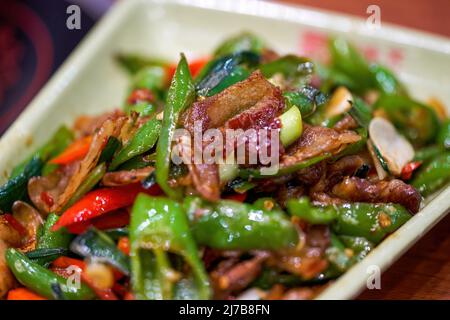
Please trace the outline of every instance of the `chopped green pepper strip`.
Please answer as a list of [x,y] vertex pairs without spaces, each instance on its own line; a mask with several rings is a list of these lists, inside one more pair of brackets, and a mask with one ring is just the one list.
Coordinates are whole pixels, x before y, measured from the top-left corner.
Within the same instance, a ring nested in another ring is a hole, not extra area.
[[152,59],[150,58],[132,54],[117,54],[115,58],[120,65],[127,71],[131,74],[134,74],[140,70],[146,67],[163,67],[169,65],[169,62],[161,59]]
[[106,172],[106,163],[101,163],[96,167],[92,170],[86,178],[81,184],[64,207],[62,208],[61,212],[63,212],[74,204],[80,199],[88,192],[94,188],[101,180]]
[[[63,248],[68,249],[72,236],[63,228],[56,231],[51,231],[52,226],[54,225],[59,218],[59,216],[53,213],[50,213],[47,218],[41,230],[41,234],[37,242],[36,249],[42,249]],[[54,255],[48,257],[36,259],[35,262],[41,265],[45,265],[52,261],[58,257],[58,255]]]
[[314,113],[318,107],[322,106],[326,103],[327,99],[326,95],[317,89],[313,87],[309,86],[303,86],[297,91],[292,91],[283,93],[286,103],[288,108],[295,106],[301,111],[302,118],[306,118]]
[[173,253],[183,257],[191,269],[199,299],[209,299],[211,292],[208,277],[199,256],[198,249],[191,233],[187,217],[181,204],[167,198],[151,197],[141,194],[137,198],[132,210],[130,226],[130,231],[132,278],[133,291],[138,299],[155,299],[160,298],[169,299],[174,297],[173,289],[179,278],[175,276],[176,271],[172,269],[167,258],[167,252]]
[[257,54],[261,53],[265,47],[264,41],[255,35],[249,32],[244,32],[225,40],[214,52],[214,57],[220,57],[244,51],[248,51],[253,52]]
[[250,74],[250,71],[249,71],[243,67],[239,66],[235,66],[226,77],[225,77],[214,87],[209,90],[206,94],[206,96],[212,96],[219,93],[232,85],[236,83],[244,80],[248,78]]
[[398,95],[384,95],[379,98],[374,107],[385,111],[390,121],[416,146],[422,146],[433,141],[436,137],[440,127],[439,120],[435,112],[431,107],[413,100],[407,97]]
[[157,146],[156,157],[156,181],[165,193],[172,198],[181,198],[181,190],[172,188],[168,183],[171,154],[171,143],[181,112],[191,105],[195,98],[195,88],[185,56],[182,54],[170,87],[168,92],[166,104],[164,110],[164,116],[160,135]]
[[429,195],[443,186],[450,180],[450,152],[446,152],[437,156],[428,164],[417,172],[411,184],[413,186],[424,196],[428,196]]
[[305,196],[299,199],[290,199],[287,203],[288,212],[303,219],[312,224],[331,224],[332,229],[339,235],[346,235],[350,236],[363,237],[372,242],[377,244],[386,236],[396,230],[412,217],[407,210],[398,204],[386,204],[382,203],[378,204],[364,203],[348,203],[340,205],[326,206],[313,206]]
[[303,57],[299,57],[295,55],[286,55],[276,60],[263,64],[259,67],[261,71],[266,78],[269,78],[278,73],[281,73],[285,78],[289,80],[293,80],[295,86],[300,86],[305,84],[307,76],[314,72],[314,65],[311,60]]
[[352,106],[348,113],[350,114],[361,127],[367,129],[372,119],[372,116],[371,111],[368,105],[361,99],[357,97],[353,97],[354,101],[353,100]]
[[136,156],[140,155],[150,150],[156,143],[160,134],[161,128],[161,122],[155,118],[153,118],[140,127],[137,131],[135,135],[131,139],[116,155],[113,159],[109,167],[109,171],[113,171],[120,165],[131,159]]
[[450,119],[446,119],[442,124],[437,137],[437,142],[439,146],[444,148],[445,149],[450,149]]
[[267,179],[266,178],[281,176],[289,174],[295,172],[299,170],[313,165],[323,160],[331,157],[332,155],[327,153],[322,155],[305,160],[288,166],[284,166],[280,165],[278,169],[271,173],[264,172],[263,168],[241,168],[239,171],[239,176],[242,178]]
[[85,300],[95,298],[95,294],[88,286],[83,283],[74,283],[70,284],[70,280],[60,276],[32,261],[16,249],[11,248],[6,251],[6,261],[9,268],[20,283],[38,294],[49,299],[53,299],[54,297],[52,287],[52,283],[58,283],[61,287],[66,298],[70,300]]
[[22,200],[27,194],[27,186],[28,182],[32,177],[40,175],[43,166],[43,162],[37,154],[29,161],[20,174],[11,179],[6,183],[0,187],[0,209],[3,213],[10,212],[12,206],[14,202],[18,200]]
[[290,215],[298,217],[312,224],[328,224],[333,221],[337,218],[337,213],[334,207],[315,207],[310,204],[309,198],[305,197],[300,198],[296,199],[293,198],[288,200],[286,204],[287,209]]
[[431,146],[424,147],[420,149],[415,152],[414,161],[422,161],[422,163],[426,163],[442,153],[442,148],[437,145],[429,145]]
[[109,264],[126,275],[130,275],[129,258],[119,250],[114,242],[107,234],[92,227],[90,227],[87,231],[75,238],[72,242],[70,246],[71,251],[85,258],[95,258],[95,260]]
[[344,244],[345,246],[353,251],[353,259],[355,259],[357,263],[367,256],[370,251],[374,248],[374,244],[365,238],[363,237],[357,237],[340,235],[339,238]]
[[399,205],[395,204],[381,204],[359,203],[350,203],[336,206],[337,214],[337,218],[332,225],[332,229],[339,235],[345,235],[363,237],[376,244],[380,242],[388,235],[396,230],[411,218],[410,214],[406,209]]
[[194,237],[199,244],[218,249],[235,249],[244,250],[259,249],[276,250],[295,246],[298,241],[298,235],[296,229],[283,212],[275,208],[271,210],[264,210],[259,207],[244,203],[228,200],[222,200],[213,205],[202,201],[200,198],[194,198],[190,197],[185,199],[185,204],[191,224]]
[[121,143],[116,137],[110,136],[108,139],[107,143],[101,154],[99,158],[98,163],[109,162],[113,156],[116,151],[120,148],[121,144]]
[[250,72],[243,66],[254,67],[260,62],[260,56],[252,52],[244,51],[233,54],[218,58],[212,61],[205,66],[207,69],[196,77],[196,88],[198,95],[205,96],[209,96],[216,94],[235,83],[244,79],[247,78]]
[[47,142],[36,151],[27,159],[14,168],[11,173],[11,179],[16,177],[23,172],[28,163],[35,157],[39,157],[43,162],[45,162],[61,153],[73,140],[73,135],[72,131],[65,126],[61,126],[53,135],[48,142]]

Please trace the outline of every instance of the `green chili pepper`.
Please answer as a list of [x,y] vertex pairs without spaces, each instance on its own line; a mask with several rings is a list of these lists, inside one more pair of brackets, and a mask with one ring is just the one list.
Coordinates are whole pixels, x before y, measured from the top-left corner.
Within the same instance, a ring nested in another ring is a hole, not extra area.
[[396,230],[412,217],[407,210],[401,206],[396,204],[381,204],[359,203],[350,203],[341,205],[335,207],[337,211],[337,218],[332,224],[333,230],[339,235],[343,235],[363,237],[376,244],[380,242],[389,234]]
[[296,216],[312,224],[328,224],[333,221],[337,218],[337,213],[334,207],[313,207],[307,197],[302,197],[294,200],[294,198],[288,200],[286,204],[287,209],[290,215]]
[[52,283],[57,283],[61,286],[66,298],[70,300],[84,300],[96,298],[94,292],[87,286],[83,283],[79,283],[79,286],[69,284],[69,280],[62,277],[43,267],[38,264],[33,262],[23,254],[15,249],[11,248],[6,251],[6,261],[9,268],[20,283],[33,291],[49,299],[53,299]]
[[330,67],[322,67],[320,74],[325,80],[325,86],[332,87],[339,85],[344,85],[352,91],[357,93],[362,94],[371,89],[376,89],[385,94],[391,94],[408,95],[404,87],[391,71],[387,68],[378,64],[369,65],[366,60],[355,47],[348,42],[341,38],[337,38],[329,40],[329,48],[331,56],[331,62]]
[[367,129],[372,119],[372,114],[370,109],[368,105],[361,99],[357,97],[354,97],[354,102],[353,100],[352,106],[348,113],[352,116],[357,123],[363,128]]
[[364,237],[360,237],[344,236],[340,235],[339,238],[345,246],[353,251],[353,259],[357,261],[357,262],[360,261],[367,256],[374,247],[374,244],[365,238]]
[[191,268],[199,299],[208,299],[211,294],[208,277],[198,254],[198,249],[190,231],[187,217],[181,205],[174,201],[166,198],[152,197],[141,194],[137,198],[132,210],[130,226],[132,281],[133,291],[138,299],[151,299],[160,298],[169,299],[173,297],[174,285],[177,281],[173,276],[174,272],[168,259],[167,252],[175,253],[183,258]]
[[88,192],[94,188],[101,180],[106,172],[106,163],[101,163],[96,167],[92,170],[86,178],[77,189],[72,196],[65,206],[61,210],[62,213],[68,208],[74,204],[80,199]]
[[171,197],[178,198],[181,196],[180,190],[170,187],[168,183],[171,154],[171,143],[181,112],[191,105],[195,98],[195,90],[193,82],[185,56],[182,54],[170,87],[168,92],[166,104],[164,110],[164,115],[160,137],[158,141],[156,155],[156,181],[165,193]]
[[450,119],[446,119],[442,124],[440,129],[438,133],[437,140],[438,145],[446,149],[450,149]]
[[249,204],[228,200],[222,200],[213,205],[205,203],[199,198],[186,198],[185,203],[191,223],[193,235],[197,243],[218,249],[238,249],[242,250],[259,249],[276,250],[295,246],[298,240],[298,235],[294,226],[282,211],[277,209],[265,210],[256,207]]
[[327,99],[326,95],[319,90],[313,87],[309,86],[302,86],[298,91],[288,92],[283,93],[288,109],[295,105],[300,110],[303,119],[309,116],[314,113],[319,106],[322,106],[326,103]]
[[335,277],[343,273],[351,267],[354,263],[350,256],[345,252],[345,246],[337,236],[333,233],[331,233],[330,238],[330,246],[325,250],[325,255],[330,264],[329,268],[324,272],[329,277]]
[[377,85],[372,72],[370,71],[369,66],[364,58],[355,47],[354,47],[348,42],[341,38],[329,39],[329,48],[331,56],[331,68],[337,71],[338,74],[342,74],[351,79],[351,83],[347,83],[347,87],[352,91],[359,93],[364,93],[367,89],[376,87]]
[[105,230],[104,231],[109,237],[115,241],[119,239],[121,237],[128,237],[129,233],[127,226],[122,228],[117,228]]
[[150,102],[148,101],[138,101],[132,104],[125,102],[125,112],[137,111],[142,116],[149,116],[153,114],[157,111],[157,106],[163,99],[167,81],[167,68],[162,66],[151,66],[149,67],[145,67],[138,71],[133,77],[131,86],[129,91],[130,93],[137,89],[149,89],[155,100]]
[[41,265],[43,265],[37,260],[45,259],[49,259],[47,260],[52,261],[58,257],[62,255],[64,255],[68,253],[68,249],[64,248],[44,248],[40,249],[35,249],[31,251],[29,251],[24,255],[30,259],[31,259]]
[[101,154],[99,158],[98,163],[101,163],[110,161],[117,149],[121,147],[121,142],[116,138],[112,136],[110,137],[109,137],[106,145]]
[[218,93],[219,93],[232,85],[236,83],[244,80],[248,78],[250,74],[250,71],[249,71],[243,67],[239,66],[236,66],[235,68],[230,71],[229,75],[225,77],[214,87],[209,90],[206,94],[206,96],[212,96]]
[[16,177],[24,171],[24,169],[27,165],[34,157],[38,157],[44,162],[56,156],[62,152],[73,140],[73,133],[65,126],[61,126],[54,134],[51,139],[38,149],[27,159],[14,168],[11,173],[11,179]]
[[351,90],[354,88],[358,87],[358,85],[354,79],[350,76],[336,69],[331,66],[326,66],[322,64],[316,62],[315,66],[316,72],[321,80],[320,90],[323,92],[328,94],[332,92],[335,88],[339,86],[343,86]]
[[424,197],[429,195],[443,186],[450,180],[450,152],[446,152],[443,154],[441,154],[436,157],[428,164],[422,168],[416,173],[414,178],[411,183]]
[[307,80],[307,76],[311,75],[314,71],[314,64],[308,59],[303,57],[299,57],[295,55],[287,55],[275,60],[267,63],[260,66],[259,68],[265,77],[269,78],[273,76],[278,73],[281,73],[286,79],[294,82],[294,86],[300,86],[305,84]]
[[281,208],[279,204],[278,204],[276,200],[270,197],[261,197],[263,198],[258,198],[257,200],[253,202],[253,207],[257,209],[266,210],[270,211],[270,210],[274,209],[277,210],[281,210]]
[[330,264],[326,271],[324,273],[324,277],[328,279],[337,277],[348,270],[352,266],[363,259],[373,248],[375,246],[369,241],[363,237],[337,236],[333,233],[331,233],[330,242],[331,242],[325,253],[326,257]]
[[154,59],[138,55],[128,54],[117,54],[115,58],[120,65],[131,74],[134,74],[140,70],[146,67],[155,67],[153,66],[161,67],[169,65],[169,62],[161,59]]
[[435,112],[432,108],[428,106],[415,101],[405,96],[393,95],[384,95],[379,98],[374,107],[385,111],[389,119],[411,142],[417,146],[421,146],[433,141],[435,139],[440,127],[439,121]]
[[89,229],[74,239],[70,245],[71,251],[85,258],[93,258],[98,261],[108,264],[112,266],[126,275],[130,275],[129,258],[119,250],[114,242],[107,234],[91,227]]
[[330,117],[326,116],[325,104],[317,107],[315,112],[305,120],[307,123],[316,126],[321,126],[329,128],[331,128],[346,115],[344,114],[338,114],[334,116]]
[[[59,218],[59,216],[53,213],[50,213],[40,231],[41,234],[37,242],[36,249],[45,249],[62,248],[67,249],[69,248],[69,244],[73,236],[67,232],[64,228],[62,228],[56,231],[51,231],[52,226],[54,225]],[[58,255],[54,255],[44,258],[36,259],[35,262],[41,265],[44,265],[52,261],[58,257]]]
[[6,183],[0,187],[0,211],[3,211],[3,213],[9,212],[12,206],[15,201],[23,199],[27,194],[27,185],[30,178],[40,175],[43,165],[43,163],[38,155],[36,155],[29,161],[20,174],[11,179]]
[[270,268],[265,267],[262,271],[260,275],[249,287],[256,287],[260,288],[264,290],[268,290],[272,288],[275,284],[279,284],[288,287],[294,287],[304,285],[308,282],[296,275],[292,274],[282,273],[280,271]]
[[116,155],[113,159],[109,167],[110,172],[111,171],[115,170],[118,166],[134,157],[142,154],[153,148],[157,141],[161,131],[161,122],[154,117],[139,128],[134,136]]
[[396,230],[408,220],[412,217],[407,210],[401,206],[396,204],[347,203],[346,204],[329,206],[313,206],[306,197],[298,199],[289,199],[287,203],[288,212],[292,215],[298,216],[313,224],[331,224],[333,230],[339,235],[343,235],[359,237],[363,237],[372,242],[378,243],[386,236]]
[[138,169],[143,168],[149,166],[154,166],[155,162],[155,161],[151,159],[146,155],[138,155],[125,162],[117,167],[116,170],[120,171],[123,170],[127,170]]
[[236,53],[244,51],[250,51],[259,54],[262,52],[265,46],[264,41],[255,35],[251,33],[247,32],[242,33],[225,40],[214,52],[214,57],[219,57]]
[[244,51],[218,58],[212,61],[206,65],[207,69],[196,77],[196,89],[199,95],[204,96],[210,96],[219,92],[231,85],[248,77],[249,71],[242,66],[252,67],[258,64],[260,59],[260,56],[252,52]]
[[281,176],[289,174],[295,172],[299,170],[313,165],[323,160],[331,157],[331,154],[324,154],[319,156],[296,163],[288,166],[284,166],[280,165],[279,168],[274,168],[274,170],[270,170],[270,172],[264,171],[260,168],[241,168],[239,171],[239,176],[242,178],[267,179],[266,178]]
[[442,148],[437,145],[432,145],[430,146],[424,147],[420,149],[415,152],[414,161],[421,161],[424,163],[426,163],[442,153]]
[[396,94],[403,95],[407,96],[407,92],[403,85],[400,82],[393,73],[392,71],[383,66],[376,64],[370,65],[370,72],[372,73],[376,86],[379,90],[385,94]]

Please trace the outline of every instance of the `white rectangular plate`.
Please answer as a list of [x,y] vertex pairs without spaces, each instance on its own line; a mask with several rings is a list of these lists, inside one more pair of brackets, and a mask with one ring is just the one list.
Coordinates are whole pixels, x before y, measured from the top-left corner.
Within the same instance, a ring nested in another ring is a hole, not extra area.
[[[97,114],[120,105],[124,99],[128,82],[127,76],[113,60],[113,54],[120,51],[135,52],[177,60],[179,52],[185,52],[189,56],[207,55],[223,38],[243,30],[253,31],[266,39],[272,47],[283,53],[299,53],[311,50],[320,49],[324,34],[343,35],[385,63],[392,65],[415,97],[423,99],[434,95],[450,106],[450,43],[448,39],[384,24],[377,30],[368,30],[364,20],[308,9],[252,0],[129,0],[121,1],[99,22],[0,140],[0,167],[2,171],[1,181],[6,180],[7,174],[16,164],[47,139],[63,123],[70,124],[78,114]],[[450,188],[446,188],[426,205],[424,209],[382,243],[363,261],[353,267],[325,290],[318,299],[352,299],[365,288],[368,276],[367,267],[376,265],[382,272],[444,216],[450,207]]]

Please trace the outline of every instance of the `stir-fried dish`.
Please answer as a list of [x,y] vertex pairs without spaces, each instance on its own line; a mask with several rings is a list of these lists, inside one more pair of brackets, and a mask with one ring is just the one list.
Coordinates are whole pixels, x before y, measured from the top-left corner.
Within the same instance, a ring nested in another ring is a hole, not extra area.
[[116,56],[118,64],[130,75],[131,83],[123,108],[98,115],[80,115],[70,127],[61,126],[46,143],[13,169],[8,180],[0,189],[0,298],[16,299],[311,299],[368,254],[376,246],[410,219],[423,205],[423,199],[445,186],[450,179],[450,123],[443,105],[436,98],[424,103],[415,100],[390,70],[378,64],[368,62],[352,45],[341,39],[329,39],[329,61],[320,63],[295,55],[280,55],[254,34],[242,33],[226,40],[210,56],[188,62],[182,53],[178,64],[126,53]]

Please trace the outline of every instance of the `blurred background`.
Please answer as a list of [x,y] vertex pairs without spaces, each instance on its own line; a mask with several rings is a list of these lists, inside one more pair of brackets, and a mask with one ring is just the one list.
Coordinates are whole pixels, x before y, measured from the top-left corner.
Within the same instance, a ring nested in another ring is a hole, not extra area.
[[[0,136],[4,132],[34,96],[90,29],[115,2],[126,0],[0,0]],[[279,0],[282,2],[324,9],[368,18],[367,7],[372,4],[378,5],[381,10],[381,21],[394,23],[450,37],[450,26],[447,15],[450,10],[450,0],[339,0]],[[81,28],[70,30],[66,26],[66,19],[73,12],[67,13],[67,8],[73,4],[78,5],[81,9]]]
[[[115,2],[128,0],[0,0],[0,137],[92,27]],[[366,291],[360,298],[398,298],[402,299],[417,298],[450,299],[450,263],[448,255],[450,251],[450,216],[442,222],[383,276],[383,291]],[[450,25],[448,15],[450,8],[450,0],[321,0],[273,0],[273,1],[313,7],[368,18],[367,7],[374,4],[380,6],[382,23],[388,22],[445,36],[450,38]],[[81,9],[81,28],[70,30],[66,27],[66,19],[72,12],[67,12],[68,6],[77,4]]]

